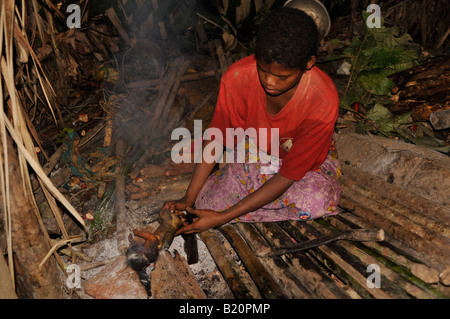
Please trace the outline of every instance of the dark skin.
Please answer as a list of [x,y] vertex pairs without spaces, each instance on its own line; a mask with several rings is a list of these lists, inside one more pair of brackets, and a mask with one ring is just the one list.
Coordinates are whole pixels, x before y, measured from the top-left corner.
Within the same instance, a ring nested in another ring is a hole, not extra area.
[[[254,192],[248,195],[236,204],[229,208],[221,212],[204,209],[196,209],[192,208],[195,202],[197,196],[213,169],[216,163],[208,163],[203,161],[196,165],[193,176],[185,196],[179,200],[165,203],[163,208],[169,209],[171,212],[182,211],[184,210],[196,216],[191,224],[183,226],[176,234],[188,234],[200,232],[223,225],[236,218],[245,214],[256,210],[280,197],[295,181],[278,174],[276,174]],[[287,104],[294,94],[304,72],[299,69],[289,69],[277,63],[268,64],[263,61],[257,60],[257,68],[260,82],[266,93],[267,111],[270,114],[276,114]],[[307,65],[307,69],[313,68],[315,62],[315,57],[312,57]],[[203,150],[208,144],[212,141],[204,141],[203,146]]]

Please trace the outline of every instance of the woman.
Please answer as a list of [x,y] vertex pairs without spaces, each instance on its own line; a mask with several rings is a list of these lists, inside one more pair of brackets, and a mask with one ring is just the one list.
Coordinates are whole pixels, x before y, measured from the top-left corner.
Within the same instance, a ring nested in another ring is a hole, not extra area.
[[[216,109],[210,126],[223,132],[222,137],[214,140],[226,148],[233,146],[236,141],[226,137],[226,128],[254,129],[259,133],[261,128],[278,132],[277,143],[261,142],[261,135],[247,142],[249,150],[252,142],[256,142],[268,154],[279,154],[279,170],[267,174],[266,165],[259,158],[252,162],[247,151],[245,163],[232,163],[211,174],[216,163],[203,160],[196,165],[192,179],[185,196],[179,200],[164,204],[172,212],[185,210],[195,216],[193,223],[183,226],[176,234],[189,234],[220,226],[229,222],[246,222],[292,220],[308,220],[336,213],[336,206],[341,192],[337,180],[340,174],[339,164],[332,151],[332,138],[339,108],[338,94],[333,82],[326,74],[314,66],[318,40],[318,32],[314,21],[302,11],[290,8],[282,8],[267,17],[258,30],[255,55],[249,56],[231,65],[222,78]],[[203,149],[208,146],[211,140],[204,140]],[[279,150],[270,149],[279,145]]]

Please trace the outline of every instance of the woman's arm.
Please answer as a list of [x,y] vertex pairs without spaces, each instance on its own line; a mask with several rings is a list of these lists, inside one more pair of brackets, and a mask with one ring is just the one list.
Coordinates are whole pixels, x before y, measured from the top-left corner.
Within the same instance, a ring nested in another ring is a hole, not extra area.
[[236,204],[228,209],[220,213],[212,210],[193,209],[189,207],[186,209],[188,212],[197,216],[192,224],[182,227],[176,234],[188,234],[203,231],[212,228],[218,227],[238,217],[250,212],[254,211],[278,198],[292,185],[294,181],[284,177],[277,173],[258,189],[254,192],[248,195]]
[[245,214],[256,210],[269,203],[275,200],[285,193],[288,188],[294,183],[294,180],[286,178],[280,174],[276,174],[271,178],[269,179],[258,189],[255,192],[251,193],[244,198],[233,206],[226,210],[222,212],[226,217],[227,221],[229,221]]
[[[197,196],[210,174],[216,164],[216,162],[209,163],[204,161],[203,155],[201,163],[196,164],[193,175],[185,195],[182,199],[166,203],[163,208],[168,209],[172,212],[176,210],[184,210],[188,207],[192,207],[194,204]],[[202,150],[204,150],[207,145],[213,141],[210,140],[203,141]],[[216,154],[212,154],[213,156]]]

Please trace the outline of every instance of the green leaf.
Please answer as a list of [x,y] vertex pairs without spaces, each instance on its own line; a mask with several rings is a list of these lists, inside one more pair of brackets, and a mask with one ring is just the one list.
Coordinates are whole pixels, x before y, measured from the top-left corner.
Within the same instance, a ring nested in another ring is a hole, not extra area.
[[395,117],[393,116],[382,121],[380,121],[378,128],[382,131],[386,133],[395,132],[399,126],[404,124],[408,121],[410,117],[410,113],[407,113],[400,116]]
[[366,114],[366,119],[371,120],[375,123],[376,127],[382,132],[386,134],[397,132],[397,128],[401,125],[405,124],[410,118],[411,114],[407,113],[399,116],[393,116],[392,114],[386,107],[379,103],[376,103],[373,108],[369,110]]
[[362,74],[358,77],[358,83],[366,90],[376,95],[385,95],[389,93],[395,87],[395,83],[386,76],[386,70],[377,69],[373,71]]
[[385,107],[381,104],[380,103],[376,103],[373,108],[370,109],[366,114],[366,118],[373,121],[377,123],[390,118],[392,117],[392,113]]
[[342,41],[341,40],[337,38],[334,38],[330,40],[330,43],[333,45],[337,46],[342,44]]
[[360,38],[355,38],[348,46],[348,48],[352,48],[358,50],[361,45],[362,41]]
[[375,47],[369,48],[364,50],[363,52],[370,62],[369,66],[371,69],[378,68],[383,68],[400,63],[402,60],[400,54],[403,54],[404,48],[402,47],[393,48],[381,47]]

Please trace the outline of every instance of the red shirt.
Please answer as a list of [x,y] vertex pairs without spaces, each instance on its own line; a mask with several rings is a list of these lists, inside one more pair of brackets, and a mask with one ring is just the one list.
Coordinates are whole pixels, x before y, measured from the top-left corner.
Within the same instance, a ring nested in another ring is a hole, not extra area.
[[[300,180],[308,171],[316,169],[324,162],[329,150],[339,109],[339,98],[335,85],[328,75],[316,67],[304,73],[293,96],[283,109],[276,114],[269,114],[267,110],[266,95],[258,76],[255,57],[253,55],[242,59],[231,65],[222,77],[219,95],[213,118],[210,127],[221,129],[224,138],[223,145],[227,146],[226,135],[226,128],[255,128],[258,133],[260,128],[266,128],[269,136],[272,128],[279,128],[279,156],[283,161],[278,173],[287,178],[294,180]],[[271,153],[269,144],[267,152]]]

